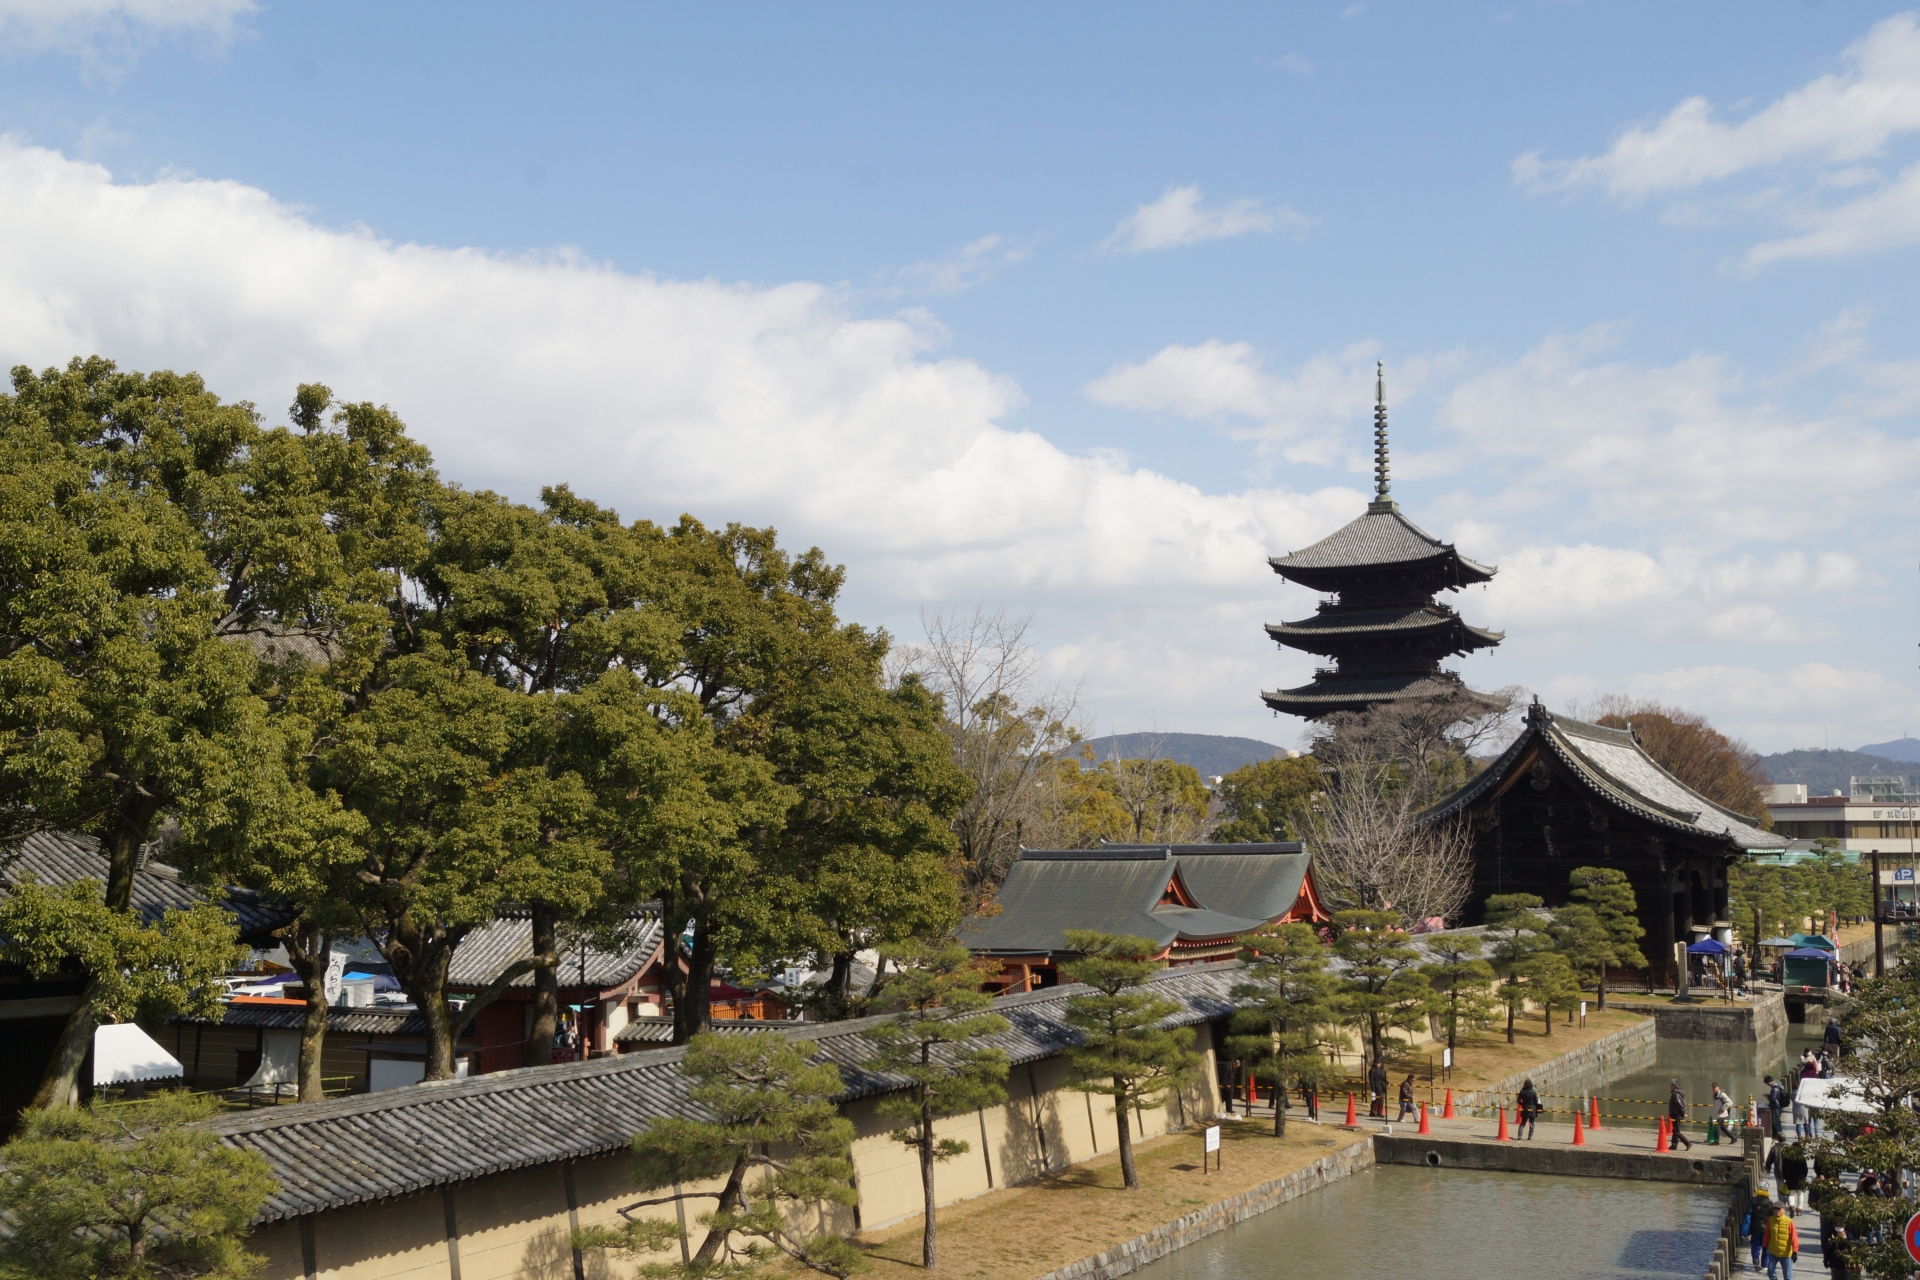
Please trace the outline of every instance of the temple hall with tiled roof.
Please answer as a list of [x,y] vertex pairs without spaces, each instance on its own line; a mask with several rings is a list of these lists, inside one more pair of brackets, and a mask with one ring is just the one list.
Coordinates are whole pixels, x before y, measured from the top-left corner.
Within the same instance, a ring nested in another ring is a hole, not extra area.
[[1274,710],[1315,720],[1342,711],[1361,711],[1386,703],[1460,692],[1467,688],[1456,673],[1441,669],[1441,660],[1499,644],[1504,634],[1472,625],[1434,598],[1438,592],[1490,581],[1498,570],[1469,559],[1409,521],[1391,497],[1383,370],[1377,383],[1375,497],[1363,515],[1310,547],[1269,560],[1276,574],[1330,596],[1312,617],[1266,626],[1266,632],[1280,645],[1332,659],[1307,685],[1262,693],[1263,701]]

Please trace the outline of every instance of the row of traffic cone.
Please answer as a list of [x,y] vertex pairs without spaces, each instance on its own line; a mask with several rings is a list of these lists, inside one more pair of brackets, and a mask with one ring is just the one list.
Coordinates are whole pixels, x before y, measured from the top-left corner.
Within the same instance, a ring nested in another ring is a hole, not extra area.
[[[1587,1146],[1585,1129],[1598,1130],[1602,1127],[1597,1098],[1593,1096],[1590,1100],[1591,1106],[1589,1124],[1583,1126],[1581,1113],[1577,1108],[1574,1112],[1572,1146]],[[1505,1105],[1500,1107],[1496,1141],[1510,1141]],[[1449,1088],[1447,1098],[1447,1115],[1451,1117],[1451,1092]],[[1666,1140],[1663,1127],[1661,1140],[1664,1145]],[[1422,1132],[1427,1132],[1423,1115]],[[1666,1150],[1663,1144],[1659,1149]]]

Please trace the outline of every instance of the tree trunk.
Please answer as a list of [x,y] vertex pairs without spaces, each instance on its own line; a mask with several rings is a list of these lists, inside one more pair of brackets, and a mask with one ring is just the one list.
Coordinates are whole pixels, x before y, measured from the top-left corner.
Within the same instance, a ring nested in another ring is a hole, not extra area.
[[451,1079],[454,1073],[455,1019],[448,1005],[447,978],[451,954],[458,940],[438,928],[422,929],[405,916],[398,925],[390,928],[383,950],[400,983],[414,1002],[425,1024],[426,1036],[424,1081]]
[[[702,914],[695,919],[695,929],[691,952],[687,957],[683,992],[676,992],[674,1044],[685,1044],[695,1036],[711,1029],[711,986],[717,948],[706,916]],[[677,936],[672,941],[672,953],[677,953]]]
[[1511,1044],[1515,1043],[1515,1021],[1517,1014],[1518,1002],[1512,999],[1508,999],[1509,1014],[1506,1031],[1507,1043]]
[[[550,1064],[558,1029],[559,980],[557,967],[542,966],[534,970],[534,995],[531,1032],[528,1041],[526,1061],[529,1066]],[[535,904],[532,909],[531,928],[531,945],[535,955],[557,952],[557,913],[546,904]]]
[[324,1099],[323,1054],[330,1013],[324,982],[331,962],[332,934],[313,929],[303,921],[283,935],[290,962],[303,981],[306,994],[299,1057],[299,1098],[303,1103]]
[[851,988],[852,968],[856,953],[850,949],[833,954],[830,974],[822,1003],[822,1018],[827,1021],[845,1020],[853,1016]]
[[1275,1109],[1275,1124],[1274,1133],[1276,1137],[1283,1137],[1285,1133],[1286,1106],[1287,1088],[1278,1053],[1272,1055],[1274,1079],[1272,1086],[1272,1093]]
[[[94,1003],[98,986],[90,978],[69,1018],[30,1105],[35,1109],[71,1105],[80,1072],[101,1019]],[[138,868],[140,852],[158,809],[157,801],[142,797],[121,801],[115,829],[102,844],[109,863],[104,900],[109,909],[125,913],[131,910],[135,873]]]
[[1120,1161],[1125,1188],[1137,1191],[1140,1187],[1135,1164],[1132,1141],[1130,1120],[1127,1111],[1125,1081],[1116,1076],[1113,1080],[1115,1092],[1114,1112],[1117,1124]]
[[[744,1177],[749,1165],[749,1155],[744,1150],[739,1156],[720,1195],[715,1211],[717,1217],[735,1212],[740,1204]],[[692,1261],[696,1269],[702,1269],[716,1257],[729,1232],[723,1227],[717,1227],[709,1231]]]
[[[920,1124],[921,1140],[919,1151],[924,1202],[923,1266],[928,1272],[936,1268],[936,1229],[934,1119],[931,1095],[922,1087]],[[923,1046],[923,1062],[930,1056]]]
[[1597,1005],[1598,1009],[1604,1011],[1607,1007],[1607,966],[1603,963],[1600,968],[1598,987],[1598,998]]
[[30,1105],[36,1110],[73,1105],[75,1086],[99,1023],[99,1016],[94,1004],[96,985],[90,978],[79,998],[79,1003],[69,1018]]

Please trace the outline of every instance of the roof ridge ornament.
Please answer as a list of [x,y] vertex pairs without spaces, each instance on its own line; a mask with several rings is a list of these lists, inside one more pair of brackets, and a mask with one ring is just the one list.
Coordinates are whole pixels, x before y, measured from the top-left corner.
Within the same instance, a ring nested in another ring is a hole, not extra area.
[[1375,464],[1376,494],[1368,509],[1370,514],[1398,511],[1397,504],[1390,498],[1390,477],[1387,409],[1384,390],[1384,361],[1378,359],[1376,369],[1375,445]]

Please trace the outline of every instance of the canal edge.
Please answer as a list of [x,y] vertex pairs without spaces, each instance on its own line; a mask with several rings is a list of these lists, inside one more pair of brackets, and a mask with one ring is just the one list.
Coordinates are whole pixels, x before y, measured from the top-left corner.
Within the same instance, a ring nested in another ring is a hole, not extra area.
[[1190,1213],[1108,1249],[1043,1274],[1038,1280],[1114,1280],[1188,1245],[1375,1165],[1373,1145],[1370,1135],[1300,1169]]

